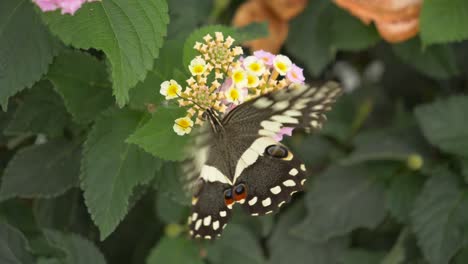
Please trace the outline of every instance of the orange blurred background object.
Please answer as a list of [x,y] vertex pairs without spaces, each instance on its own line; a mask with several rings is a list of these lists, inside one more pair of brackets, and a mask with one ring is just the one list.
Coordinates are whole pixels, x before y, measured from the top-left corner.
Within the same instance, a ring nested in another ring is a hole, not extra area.
[[347,10],[352,14],[360,19],[367,24],[374,22],[382,38],[393,43],[404,41],[416,35],[419,31],[419,15],[422,3],[422,0],[333,0],[337,5]]
[[296,16],[306,8],[308,0],[250,0],[241,5],[237,10],[232,22],[233,26],[240,27],[256,22],[269,22],[269,36],[265,38],[254,40],[243,44],[253,50],[264,50],[273,53],[278,53],[280,50],[287,37],[289,28],[288,21]]

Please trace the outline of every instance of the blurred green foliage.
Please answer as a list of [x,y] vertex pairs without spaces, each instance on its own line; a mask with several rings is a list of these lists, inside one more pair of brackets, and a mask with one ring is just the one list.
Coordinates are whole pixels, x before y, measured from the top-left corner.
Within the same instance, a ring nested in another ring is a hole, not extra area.
[[214,263],[405,264],[468,264],[468,123],[465,118],[468,111],[468,2],[461,0],[425,0],[422,8],[420,34],[409,41],[394,45],[383,42],[372,25],[367,26],[328,0],[311,0],[305,11],[291,21],[289,35],[282,51],[305,69],[307,80],[338,78],[346,91],[329,114],[323,131],[312,135],[297,133],[285,142],[304,160],[311,172],[306,192],[297,196],[277,215],[255,218],[235,209],[233,220],[218,241],[189,241],[185,224],[190,209],[178,162],[184,158],[182,150],[190,141],[190,137],[179,137],[172,132],[172,123],[178,111],[166,105],[158,91],[161,83],[169,78],[183,82],[187,77],[187,63],[193,55],[192,44],[206,33],[221,31],[241,41],[266,36],[266,24],[255,24],[239,29],[217,24],[228,21],[242,1],[136,0],[107,0],[86,4],[73,16],[53,12],[43,13],[28,0],[2,0],[0,4],[0,103],[5,112],[0,112],[0,169],[0,263],[98,263]]

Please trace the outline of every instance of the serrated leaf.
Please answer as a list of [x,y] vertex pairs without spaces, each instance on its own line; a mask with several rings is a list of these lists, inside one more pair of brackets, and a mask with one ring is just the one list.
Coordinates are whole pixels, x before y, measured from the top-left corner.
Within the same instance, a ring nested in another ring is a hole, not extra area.
[[374,26],[364,24],[357,18],[353,16],[348,12],[337,7],[332,9],[332,22],[330,26],[330,33],[332,36],[331,45],[335,50],[356,51],[365,49],[376,44],[380,40],[380,36]]
[[91,121],[102,111],[110,106],[113,102],[111,84],[108,80],[107,71],[105,65],[87,53],[76,51],[68,51],[59,55],[51,66],[47,77],[54,85],[55,90],[61,95],[65,103],[66,108],[77,122],[86,123]]
[[315,242],[324,242],[332,238],[343,235],[357,228],[363,227],[368,228],[374,228],[385,218],[385,206],[384,194],[381,186],[374,180],[370,178],[369,172],[365,166],[350,166],[348,167],[332,167],[317,177],[311,189],[306,195],[305,200],[308,214],[304,221],[295,228],[292,232],[298,237]]
[[28,0],[2,0],[0,3],[0,88],[0,104],[5,111],[8,104],[8,98],[25,88],[30,87],[46,73],[49,65],[52,61],[54,56],[58,54],[61,46],[58,40],[52,37],[41,21],[39,16],[34,11],[32,2]]
[[155,189],[159,192],[160,195],[166,196],[166,198],[171,200],[181,205],[187,206],[191,206],[191,194],[184,189],[185,178],[180,167],[180,164],[175,162],[164,162],[164,163],[161,169],[157,174],[154,184]]
[[421,193],[415,202],[414,209],[411,214],[412,225],[412,229],[415,233],[419,244],[426,259],[432,264],[436,264],[449,263],[449,261],[463,245],[466,245],[468,232],[466,228],[468,221],[468,192],[459,188],[455,175],[444,169],[438,169],[432,172],[432,176],[426,183]]
[[304,240],[292,234],[291,229],[294,226],[304,218],[305,209],[302,204],[297,202],[284,213],[281,215],[268,242],[269,247],[271,254],[270,259],[270,263],[275,264],[291,263],[298,264],[307,264],[311,263],[318,264],[323,264],[336,263],[344,254],[348,243],[346,239],[342,238],[332,239],[331,241],[321,244],[312,243],[312,242]]
[[46,236],[51,243],[58,247],[62,249],[66,254],[65,258],[63,259],[64,263],[71,264],[87,264],[91,263],[96,264],[105,264],[106,262],[104,257],[97,247],[90,241],[76,234],[67,233],[63,233],[53,230],[45,230]]
[[17,108],[13,117],[3,132],[7,135],[15,135],[32,133],[36,134],[43,133],[52,137],[63,135],[63,130],[70,122],[70,118],[60,97],[53,89],[49,81],[42,81],[37,83],[36,83],[32,89],[26,93],[21,103]]
[[129,90],[145,78],[147,71],[153,68],[154,59],[158,56],[159,49],[162,45],[162,39],[165,35],[168,22],[168,8],[165,0],[106,0],[84,4],[73,16],[61,15],[59,11],[44,13],[43,17],[53,33],[57,35],[67,44],[84,49],[94,48],[102,50],[106,54],[111,66],[113,85],[113,92],[120,107],[124,105],[129,101]]
[[43,144],[26,147],[18,151],[9,163],[4,173],[0,190],[0,201],[14,197],[29,198],[48,198],[57,196],[63,193],[72,187],[77,186],[79,177],[81,147],[75,143],[60,139],[56,139]]
[[430,45],[436,43],[444,43],[468,39],[468,28],[465,26],[468,25],[468,2],[464,0],[425,0],[423,3],[420,19],[421,37],[425,45]]
[[4,223],[0,223],[0,263],[15,264],[32,264],[34,263],[33,259],[31,255],[28,251],[28,244],[26,238],[22,235],[20,231]]
[[468,111],[468,96],[453,96],[446,99],[437,101],[432,103],[420,106],[416,108],[415,112],[418,122],[422,129],[424,135],[430,143],[436,146],[446,152],[463,156],[468,158],[468,127],[465,121],[465,115]]
[[410,213],[413,209],[414,203],[422,188],[424,181],[424,179],[415,173],[403,173],[394,176],[387,191],[386,195],[386,199],[387,207],[392,216],[402,223],[408,223],[409,221]]
[[[182,55],[183,41],[179,40],[168,40],[161,49],[159,58],[156,59],[154,69],[148,73],[146,79],[142,82],[138,83],[136,87],[130,91],[130,99],[129,106],[135,109],[146,110],[149,104],[156,106],[166,99],[160,93],[160,86],[162,82],[170,79],[174,79],[173,74],[174,69],[182,68]],[[183,84],[187,78],[182,79],[184,80],[176,80]]]
[[266,263],[261,250],[259,243],[253,235],[241,226],[234,224],[229,224],[223,233],[220,239],[215,240],[215,242],[207,247],[208,256],[207,257],[211,264],[235,264],[237,263],[254,264]]
[[200,253],[198,248],[194,242],[183,238],[172,238],[164,237],[151,251],[147,260],[146,261],[147,264],[171,263],[190,264],[203,264]]
[[84,191],[85,202],[93,220],[99,228],[102,240],[112,232],[127,213],[129,200],[133,190],[137,185],[149,183],[161,165],[160,161],[131,144],[125,143],[125,139],[139,126],[144,118],[140,113],[124,109],[109,111],[103,114],[97,121],[89,134],[84,148],[81,172],[81,186]]
[[334,57],[336,53],[331,49],[332,37],[330,33],[330,26],[333,20],[330,12],[335,8],[331,2],[327,0],[320,0],[308,5],[306,9],[299,15],[295,18],[291,20],[288,36],[285,46],[288,52],[296,58],[298,62],[302,62],[307,68],[310,74],[317,77]]
[[453,76],[459,74],[459,70],[456,61],[455,54],[451,46],[444,45],[440,45],[423,48],[419,39],[415,38],[400,44],[393,45],[393,51],[403,62],[413,67],[417,70],[432,77],[440,79],[445,79]]
[[188,72],[188,66],[191,60],[195,58],[200,53],[193,48],[196,42],[204,42],[203,37],[209,33],[214,39],[215,32],[222,32],[225,38],[231,36],[235,41],[233,46],[238,46],[245,41],[263,37],[268,33],[266,24],[254,23],[242,28],[235,28],[227,26],[221,25],[213,25],[202,27],[193,32],[188,37],[185,41],[183,52],[183,64]]
[[180,136],[175,133],[173,129],[175,119],[183,117],[185,113],[185,109],[176,107],[168,108],[159,107],[153,115],[150,120],[140,127],[131,135],[125,141],[137,145],[147,152],[164,160],[183,160],[185,157],[185,147],[188,142],[190,137],[188,135]]

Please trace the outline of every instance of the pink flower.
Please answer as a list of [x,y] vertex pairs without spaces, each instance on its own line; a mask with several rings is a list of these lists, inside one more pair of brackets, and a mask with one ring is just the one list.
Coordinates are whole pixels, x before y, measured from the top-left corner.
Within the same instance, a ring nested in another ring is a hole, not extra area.
[[291,68],[287,73],[286,75],[287,79],[293,83],[297,83],[300,84],[304,83],[305,77],[304,79],[303,73],[303,69],[294,64],[292,64]]
[[254,56],[255,56],[263,61],[265,65],[271,66],[273,65],[273,61],[275,57],[276,56],[271,53],[263,50],[259,50],[254,52]]
[[56,0],[33,0],[39,7],[42,11],[46,12],[48,11],[52,11],[56,10],[59,6],[57,5]]
[[224,92],[226,91],[233,86],[233,83],[232,78],[227,78],[222,84],[219,89],[219,92]]
[[35,2],[43,12],[52,11],[56,10],[56,9],[60,8],[62,14],[68,14],[66,13],[73,15],[84,3],[88,2],[99,1],[97,0],[33,0],[34,4]]
[[284,135],[291,136],[294,129],[295,128],[289,127],[282,127],[279,132],[273,137],[274,140],[278,142],[282,141]]

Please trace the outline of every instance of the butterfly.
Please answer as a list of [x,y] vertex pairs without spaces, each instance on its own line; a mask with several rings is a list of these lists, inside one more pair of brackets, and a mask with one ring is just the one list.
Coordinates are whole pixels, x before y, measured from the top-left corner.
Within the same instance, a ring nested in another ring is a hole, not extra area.
[[293,194],[304,190],[304,185],[307,179],[305,164],[285,146],[274,139],[283,128],[303,129],[307,132],[320,129],[326,119],[325,114],[343,91],[336,82],[328,82],[318,86],[296,85],[255,98],[236,107],[222,118],[218,117],[213,111],[207,111],[211,129],[205,138],[207,146],[199,149],[197,156],[199,157],[198,164],[187,170],[187,174],[195,174],[192,181],[192,209],[188,219],[191,237],[196,238],[213,239],[220,236],[231,216],[234,204],[239,204],[252,216],[266,215],[278,211],[280,207],[289,202]]

